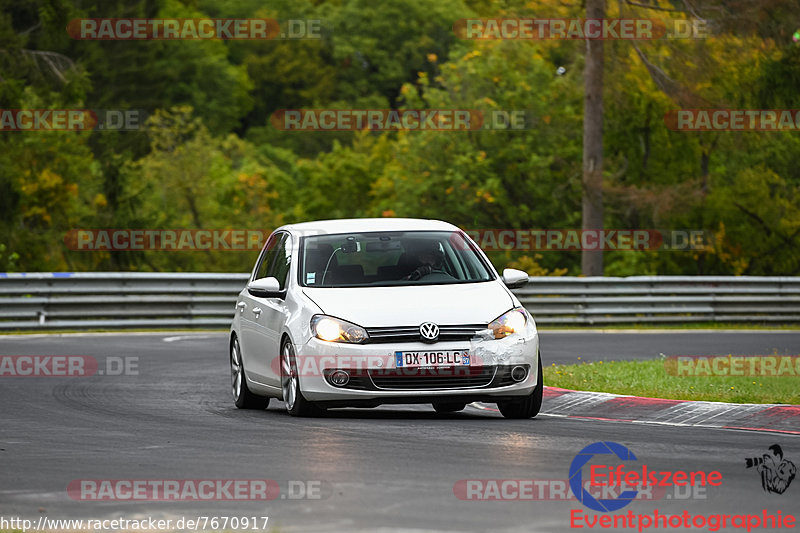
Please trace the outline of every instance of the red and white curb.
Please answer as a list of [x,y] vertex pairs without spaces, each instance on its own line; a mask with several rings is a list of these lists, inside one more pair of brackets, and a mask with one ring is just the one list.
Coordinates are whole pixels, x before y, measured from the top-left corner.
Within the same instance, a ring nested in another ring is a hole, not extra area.
[[[629,396],[598,392],[575,391],[553,387],[545,387],[541,414],[550,416],[660,425],[748,430],[800,435],[800,405],[768,404],[737,404],[717,402],[663,399]],[[494,410],[494,406],[471,404],[479,409]]]

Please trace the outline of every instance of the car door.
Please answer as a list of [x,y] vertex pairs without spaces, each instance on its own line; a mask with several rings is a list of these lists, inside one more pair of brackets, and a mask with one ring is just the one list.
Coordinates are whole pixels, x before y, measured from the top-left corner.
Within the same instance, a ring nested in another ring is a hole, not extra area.
[[[265,333],[263,325],[264,299],[252,295],[245,288],[237,305],[239,309],[241,330],[241,347],[245,364],[245,368],[248,378],[262,386],[267,385],[265,373],[265,369],[271,362],[271,358],[277,354],[270,354],[264,343]],[[275,259],[278,246],[284,235],[283,233],[275,233],[269,237],[259,257],[250,280],[251,281],[268,277],[270,270]]]
[[275,235],[275,241],[267,243],[266,252],[253,280],[269,277],[277,278],[283,297],[259,297],[247,294],[247,308],[244,313],[248,323],[248,345],[243,348],[246,356],[251,353],[247,368],[253,379],[264,385],[280,388],[279,362],[280,352],[280,339],[286,319],[287,308],[285,304],[285,298],[291,261],[291,238],[288,233],[282,232]]

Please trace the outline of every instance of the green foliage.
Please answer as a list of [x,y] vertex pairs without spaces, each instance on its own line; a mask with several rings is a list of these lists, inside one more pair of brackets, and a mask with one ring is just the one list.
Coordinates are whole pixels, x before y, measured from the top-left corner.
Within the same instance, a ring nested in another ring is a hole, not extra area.
[[524,255],[508,263],[506,267],[517,269],[526,272],[531,276],[560,276],[566,274],[566,269],[556,269],[555,271],[551,271],[541,266],[540,262],[542,258],[542,254],[534,254],[533,257],[526,255]]
[[[128,228],[233,229],[254,229],[268,232],[283,223],[283,215],[270,207],[292,188],[289,179],[280,168],[235,135],[213,138],[203,123],[187,105],[157,112],[146,122],[151,149],[148,155],[127,165],[122,174],[132,195],[124,200],[131,206]],[[153,251],[140,253],[147,269],[160,270],[193,270],[200,259],[209,270],[240,270],[249,268],[253,252],[203,252],[199,251],[170,253]]]
[[800,273],[800,259],[797,250],[800,245],[797,238],[800,234],[800,190],[767,168],[748,168],[737,173],[730,187],[715,188],[709,197],[709,207],[717,214],[719,226],[714,249],[714,259],[737,274],[764,275],[778,272],[793,275]]
[[350,0],[343,2],[328,2],[321,5],[320,13],[333,23],[333,59],[337,62],[340,81],[338,88],[338,97],[350,102],[375,94],[380,95],[387,104],[394,105],[399,97],[399,90],[404,82],[413,81],[419,72],[433,73],[433,68],[426,59],[428,55],[446,56],[448,48],[455,39],[452,29],[453,20],[471,15],[460,0],[385,0],[379,3],[368,0]]
[[[251,267],[253,252],[72,252],[63,244],[64,235],[73,228],[140,228],[271,229],[283,223],[314,219],[369,216],[431,217],[448,220],[466,229],[540,229],[581,227],[583,44],[572,40],[464,41],[453,35],[453,22],[464,17],[581,17],[583,6],[548,0],[384,0],[282,0],[267,3],[257,0],[113,0],[93,3],[64,0],[0,0],[0,108],[140,108],[151,115],[143,130],[127,132],[0,132],[0,269],[41,270],[245,270]],[[605,101],[605,226],[616,229],[703,230],[710,246],[686,251],[606,252],[607,275],[692,274],[798,275],[800,271],[800,138],[796,132],[681,132],[666,128],[664,114],[678,108],[793,108],[800,75],[800,47],[790,42],[790,5],[782,1],[769,6],[753,5],[736,14],[721,2],[708,8],[716,32],[710,39],[606,42]],[[322,20],[322,39],[255,41],[83,41],[71,39],[64,30],[68,20],[80,17],[247,17]],[[527,119],[522,129],[407,132],[287,132],[276,129],[268,118],[278,109],[479,109],[486,118],[499,111],[524,111]],[[579,273],[579,252],[525,250],[490,254],[497,267],[514,266],[541,274]],[[659,13],[629,4],[609,4],[609,17],[651,18]]]
[[20,256],[17,253],[13,252],[9,254],[5,245],[0,242],[0,272],[5,272],[14,271],[16,268],[16,263]]
[[[69,48],[86,67],[92,79],[93,89],[89,96],[94,108],[137,108],[153,111],[179,105],[191,105],[209,129],[219,133],[230,132],[253,107],[252,82],[244,66],[232,64],[228,57],[228,47],[224,42],[213,40],[146,40],[142,41],[74,41]],[[89,16],[112,17],[198,18],[206,15],[175,0],[158,0],[154,2],[134,2],[134,8],[126,5],[107,6],[103,3],[88,12]]]

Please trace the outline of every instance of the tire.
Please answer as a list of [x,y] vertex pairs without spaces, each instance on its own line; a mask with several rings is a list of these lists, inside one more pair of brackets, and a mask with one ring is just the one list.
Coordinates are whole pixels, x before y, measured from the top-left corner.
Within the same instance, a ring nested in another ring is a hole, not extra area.
[[535,417],[539,412],[541,408],[543,395],[543,385],[542,364],[540,354],[538,357],[538,383],[530,395],[520,400],[514,400],[498,402],[497,405],[501,413],[505,418],[516,419],[526,419]]
[[302,393],[293,346],[288,339],[283,342],[281,349],[281,386],[283,399],[287,411],[291,416],[304,417],[313,417],[322,415],[325,411],[312,402],[306,400]]
[[269,398],[257,396],[250,391],[247,385],[241,350],[238,339],[235,335],[230,345],[230,360],[231,370],[232,392],[235,406],[240,409],[265,409],[269,403]]
[[457,412],[462,410],[466,407],[466,403],[436,402],[432,404],[435,411],[442,414],[451,413]]

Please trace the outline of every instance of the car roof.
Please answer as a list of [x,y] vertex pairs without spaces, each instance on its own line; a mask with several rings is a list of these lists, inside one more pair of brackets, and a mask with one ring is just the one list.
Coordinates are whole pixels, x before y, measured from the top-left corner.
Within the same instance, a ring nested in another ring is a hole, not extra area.
[[287,230],[293,233],[302,234],[316,233],[331,234],[365,232],[398,231],[458,231],[457,227],[447,222],[438,220],[403,218],[361,218],[359,219],[344,219],[313,221],[286,225],[278,229]]

